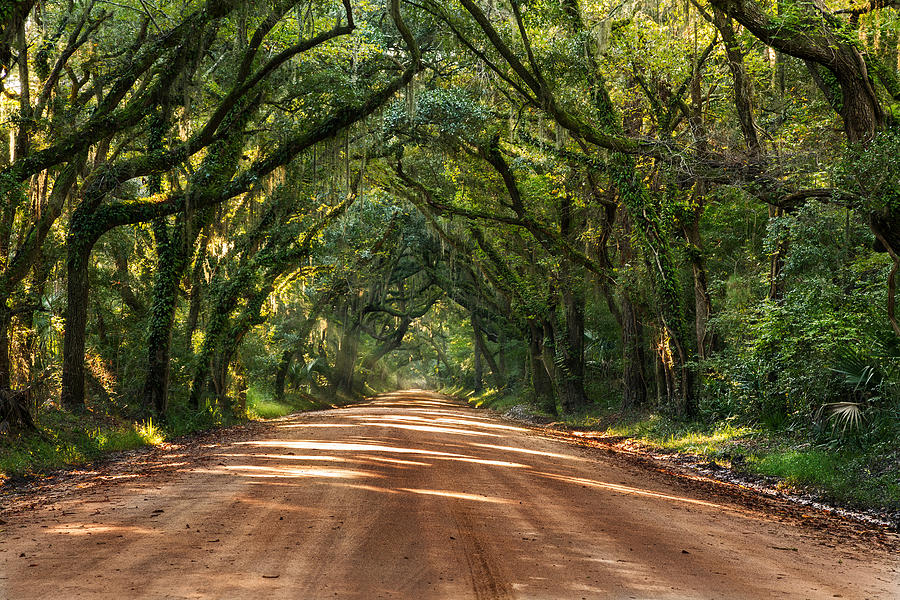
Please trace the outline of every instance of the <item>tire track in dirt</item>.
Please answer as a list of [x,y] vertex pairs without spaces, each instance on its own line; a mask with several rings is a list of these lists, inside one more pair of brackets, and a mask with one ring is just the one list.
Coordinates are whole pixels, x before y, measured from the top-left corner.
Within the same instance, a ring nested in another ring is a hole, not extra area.
[[462,500],[449,500],[450,509],[459,537],[462,542],[475,594],[478,600],[508,600],[513,598],[510,588],[506,583],[499,566],[493,559],[491,553],[477,533],[472,521]]

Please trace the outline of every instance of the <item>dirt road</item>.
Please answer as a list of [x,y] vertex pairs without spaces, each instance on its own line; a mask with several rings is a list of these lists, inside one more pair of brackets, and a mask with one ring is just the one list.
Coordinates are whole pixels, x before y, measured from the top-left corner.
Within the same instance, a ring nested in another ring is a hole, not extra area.
[[542,598],[900,598],[900,559],[883,550],[790,522],[773,521],[760,512],[602,452],[547,437],[432,394],[414,391],[389,394],[364,405],[292,417],[258,428],[241,439],[201,445],[192,452],[160,452],[157,472],[118,470],[81,483],[33,510],[6,511],[0,534],[0,598],[293,598],[304,599],[333,598]]

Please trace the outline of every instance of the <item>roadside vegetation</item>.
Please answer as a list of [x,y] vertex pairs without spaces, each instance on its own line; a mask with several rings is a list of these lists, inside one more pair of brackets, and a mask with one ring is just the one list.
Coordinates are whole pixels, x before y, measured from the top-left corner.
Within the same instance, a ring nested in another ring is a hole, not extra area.
[[[890,431],[891,424],[880,423],[888,431],[873,435],[879,424],[869,428],[841,429],[840,423],[803,423],[799,421],[788,427],[773,427],[749,421],[739,425],[737,419],[685,421],[658,413],[620,413],[615,406],[595,406],[581,414],[567,416],[561,419],[533,404],[522,404],[520,396],[503,394],[493,389],[476,396],[469,394],[468,401],[472,406],[510,413],[511,417],[566,430],[596,432],[613,445],[627,440],[629,444],[654,453],[687,455],[703,466],[713,463],[737,474],[768,477],[768,485],[792,493],[810,494],[814,497],[844,507],[894,513],[900,512],[900,482],[897,475],[900,452]],[[447,390],[459,397],[466,397],[465,390]]]
[[115,408],[74,415],[66,411],[50,408],[38,411],[35,424],[38,431],[28,434],[0,438],[0,485],[5,480],[38,477],[56,470],[79,466],[114,453],[159,445],[186,435],[238,424],[250,420],[273,419],[304,411],[331,408],[335,405],[310,396],[295,394],[277,401],[268,391],[250,388],[247,393],[246,412],[242,415],[228,415],[212,407],[202,412],[173,410],[168,419],[160,423],[151,416],[141,419],[116,414]]

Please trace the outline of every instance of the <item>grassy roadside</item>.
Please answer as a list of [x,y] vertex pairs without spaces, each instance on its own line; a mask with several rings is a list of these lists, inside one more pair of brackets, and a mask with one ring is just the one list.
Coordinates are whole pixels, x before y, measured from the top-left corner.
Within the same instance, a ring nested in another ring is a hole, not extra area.
[[12,477],[37,476],[56,470],[90,462],[110,453],[157,445],[183,435],[236,424],[248,420],[258,420],[275,418],[298,412],[328,408],[333,405],[309,396],[293,396],[281,401],[276,400],[266,391],[252,387],[248,390],[246,413],[243,419],[224,414],[214,408],[196,413],[179,406],[174,406],[165,424],[150,419],[135,421],[122,416],[111,416],[104,410],[74,414],[53,407],[43,408],[35,418],[41,433],[20,435],[14,437],[0,436],[0,483]]
[[[779,486],[785,489],[813,493],[831,502],[857,508],[893,512],[900,511],[900,448],[890,442],[869,443],[865,440],[818,435],[804,430],[775,430],[760,426],[744,426],[729,422],[704,423],[678,421],[659,414],[622,415],[608,408],[597,407],[580,414],[564,418],[552,417],[558,424],[574,429],[601,432],[609,436],[626,437],[659,451],[692,455],[742,473],[780,478]],[[482,394],[466,398],[472,406],[504,412],[515,406],[537,417],[552,418],[548,414],[514,396],[503,396],[492,389]]]

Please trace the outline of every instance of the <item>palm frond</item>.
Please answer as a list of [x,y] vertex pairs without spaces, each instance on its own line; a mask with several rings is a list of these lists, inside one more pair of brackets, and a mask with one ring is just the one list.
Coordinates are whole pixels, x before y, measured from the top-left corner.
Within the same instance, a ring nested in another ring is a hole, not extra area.
[[834,427],[841,426],[842,433],[846,433],[849,430],[858,430],[864,420],[863,405],[857,402],[842,401],[833,403],[823,404],[817,412],[817,416],[821,418],[824,413],[828,412],[828,418],[832,420]]

